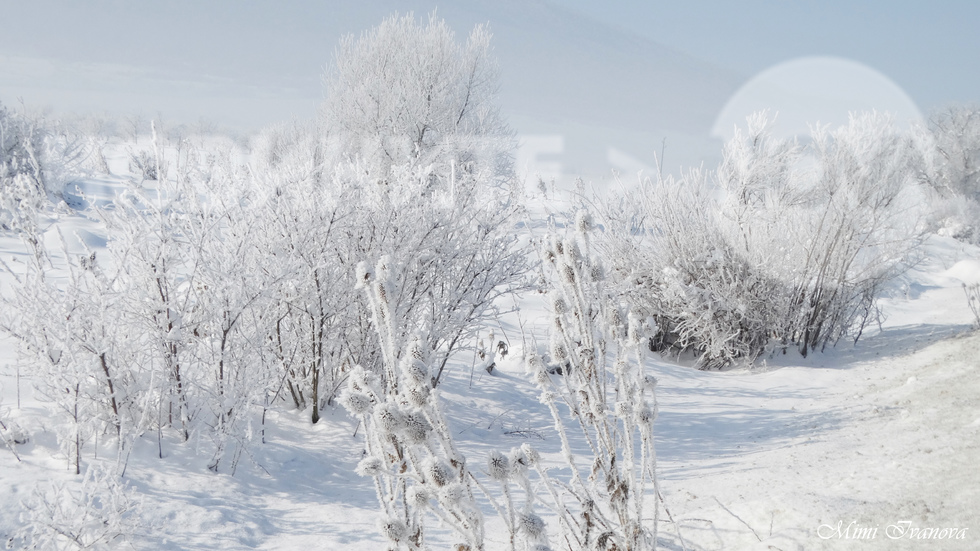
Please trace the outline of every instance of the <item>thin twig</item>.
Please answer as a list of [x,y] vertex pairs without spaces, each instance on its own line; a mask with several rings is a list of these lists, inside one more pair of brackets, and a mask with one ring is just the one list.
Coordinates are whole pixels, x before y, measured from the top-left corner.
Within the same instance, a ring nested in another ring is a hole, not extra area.
[[750,530],[760,543],[763,541],[756,531],[747,523],[737,515],[720,502],[717,498],[713,498],[722,508],[731,515],[738,520]]

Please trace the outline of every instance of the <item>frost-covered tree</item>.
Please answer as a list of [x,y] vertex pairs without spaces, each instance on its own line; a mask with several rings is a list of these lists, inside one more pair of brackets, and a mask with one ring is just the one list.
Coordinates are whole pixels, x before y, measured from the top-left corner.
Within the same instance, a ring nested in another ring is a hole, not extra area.
[[357,38],[351,35],[344,38],[335,53],[332,69],[326,77],[327,93],[324,116],[328,129],[339,141],[343,153],[358,155],[376,179],[386,180],[390,166],[407,163],[417,166],[438,165],[435,175],[448,180],[451,166],[460,171],[488,170],[493,174],[506,174],[511,170],[514,136],[501,114],[497,102],[497,65],[491,53],[491,34],[485,26],[476,26],[464,44],[459,44],[446,22],[432,14],[424,25],[409,13],[404,16],[392,16]]

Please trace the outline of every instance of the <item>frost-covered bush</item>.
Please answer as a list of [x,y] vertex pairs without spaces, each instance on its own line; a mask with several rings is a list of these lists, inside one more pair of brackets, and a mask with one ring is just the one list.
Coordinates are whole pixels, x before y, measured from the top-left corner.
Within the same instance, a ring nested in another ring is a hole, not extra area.
[[915,136],[921,156],[920,179],[926,186],[935,228],[939,233],[970,242],[980,242],[980,108],[974,105],[958,105],[935,113],[930,117],[927,126],[918,128]]
[[644,184],[617,208],[610,207],[609,219],[619,219],[617,234],[623,238],[611,248],[610,263],[621,287],[658,322],[659,331],[650,344],[655,350],[693,351],[702,368],[722,367],[738,360],[751,360],[775,346],[795,345],[804,355],[851,334],[856,339],[874,310],[874,300],[884,282],[900,270],[920,231],[912,197],[916,157],[910,138],[895,130],[889,118],[878,114],[854,115],[847,125],[832,131],[816,129],[808,146],[771,138],[764,114],[750,118],[748,132],[740,131],[725,145],[723,163],[712,176],[693,170],[687,177]]
[[[35,236],[25,241],[31,254],[27,255],[23,272],[9,272],[17,281],[17,292],[4,300],[4,311],[0,319],[0,327],[17,339],[23,358],[30,360],[35,386],[40,395],[54,404],[60,418],[58,438],[65,456],[75,473],[80,473],[82,448],[87,442],[104,434],[104,440],[115,440],[122,450],[122,442],[140,431],[132,425],[140,418],[138,380],[132,360],[133,345],[125,341],[134,334],[115,322],[122,314],[118,282],[98,264],[94,252],[70,253],[62,240],[61,251],[48,251]],[[67,281],[61,281],[52,273],[56,268],[67,271]]]
[[90,467],[77,487],[56,483],[39,483],[28,498],[23,501],[22,528],[15,536],[15,541],[24,549],[55,550],[93,549],[98,550],[116,549],[131,537],[145,533],[148,529],[141,517],[142,505],[113,473],[97,467]]
[[17,214],[10,210],[23,201],[23,207],[49,198],[60,199],[65,184],[80,171],[82,163],[88,154],[84,140],[68,128],[46,120],[43,116],[31,113],[25,108],[13,111],[0,104],[0,202],[0,224],[0,228],[9,229],[9,217]]
[[[628,258],[640,260],[627,272],[624,266],[614,272],[635,304],[655,320],[658,329],[648,345],[655,351],[688,350],[695,354],[703,368],[721,367],[739,359],[753,359],[763,352],[784,311],[784,291],[774,276],[747,254],[740,238],[731,240],[717,216],[717,202],[702,173],[692,172],[686,180],[666,180],[645,186],[642,198],[646,224],[643,244],[628,241],[614,244],[611,259]],[[622,235],[631,230],[620,228]]]
[[980,201],[980,107],[972,105],[958,105],[936,112],[929,118],[925,145],[926,151],[924,178],[929,185],[945,195],[961,196]]

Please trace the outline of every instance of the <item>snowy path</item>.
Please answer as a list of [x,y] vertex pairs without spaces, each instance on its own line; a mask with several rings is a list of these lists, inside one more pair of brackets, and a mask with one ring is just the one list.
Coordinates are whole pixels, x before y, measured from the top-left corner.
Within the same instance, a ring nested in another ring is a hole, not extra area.
[[[665,497],[689,547],[704,549],[976,549],[980,531],[977,516],[980,511],[980,406],[980,334],[975,333],[935,343],[910,355],[857,363],[846,368],[788,367],[762,374],[743,372],[692,376],[664,366],[661,388],[660,454]],[[965,540],[925,541],[893,537],[904,520],[919,528],[966,528]],[[844,541],[862,535],[869,536],[868,541]],[[703,402],[715,395],[711,408]]]

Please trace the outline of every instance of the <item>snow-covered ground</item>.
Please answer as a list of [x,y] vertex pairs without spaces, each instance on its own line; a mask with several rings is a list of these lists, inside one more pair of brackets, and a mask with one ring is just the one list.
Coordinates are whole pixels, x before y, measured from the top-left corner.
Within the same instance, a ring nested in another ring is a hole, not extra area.
[[[666,515],[661,515],[660,544],[667,549],[977,549],[980,543],[980,334],[974,330],[961,283],[980,281],[980,249],[935,236],[926,243],[922,262],[896,283],[882,302],[885,317],[855,345],[849,342],[805,359],[791,354],[761,359],[754,368],[705,373],[653,355],[647,359],[648,370],[658,378],[657,451]],[[206,468],[209,457],[169,436],[145,435],[132,451],[124,479],[132,496],[142,503],[143,525],[130,540],[135,549],[380,549],[383,544],[376,527],[377,501],[370,481],[353,473],[363,451],[357,424],[338,406],[312,426],[307,412],[270,411],[265,424],[253,426],[253,442],[233,473],[214,474]],[[534,333],[540,341],[547,316],[539,296],[524,297],[520,313],[501,319],[496,332],[512,346],[492,376],[463,362],[452,367],[442,387],[451,428],[467,456],[481,465],[488,452],[530,442],[547,457],[561,449],[549,415],[524,371],[520,356]],[[0,339],[0,420],[29,437],[27,443],[0,447],[0,534],[7,543],[22,521],[22,504],[37,488],[61,484],[77,490],[83,478],[72,474],[58,444],[48,405],[32,393],[30,366],[18,366],[14,343],[4,335]],[[91,246],[104,246],[104,232],[89,220],[66,215],[58,222],[70,235],[74,229]],[[83,460],[88,469],[117,462],[113,453],[90,444]],[[109,202],[115,183],[110,180],[88,183],[88,197]],[[1,236],[0,255],[8,263],[19,247],[15,239]],[[434,549],[449,545],[437,528],[427,536]],[[491,550],[505,544],[490,526],[488,538]],[[922,536],[962,539],[923,540]]]

